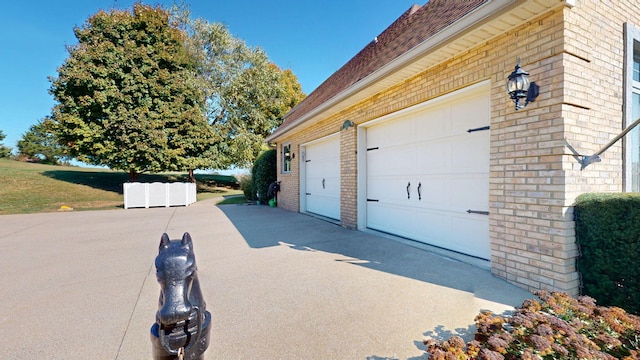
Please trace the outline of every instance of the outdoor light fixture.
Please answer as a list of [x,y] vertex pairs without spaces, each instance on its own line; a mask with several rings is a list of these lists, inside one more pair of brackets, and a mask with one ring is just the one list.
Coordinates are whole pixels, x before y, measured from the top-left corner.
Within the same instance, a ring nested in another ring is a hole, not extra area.
[[355,126],[354,122],[350,120],[345,120],[341,127],[340,126],[340,131],[344,130],[345,129],[349,129],[347,128],[353,127]]
[[520,65],[520,57],[517,58],[517,63],[513,72],[508,76],[507,89],[511,99],[514,101],[516,110],[524,108],[528,103],[533,102],[539,93],[539,86],[534,82],[530,82],[528,78],[529,73],[524,70]]

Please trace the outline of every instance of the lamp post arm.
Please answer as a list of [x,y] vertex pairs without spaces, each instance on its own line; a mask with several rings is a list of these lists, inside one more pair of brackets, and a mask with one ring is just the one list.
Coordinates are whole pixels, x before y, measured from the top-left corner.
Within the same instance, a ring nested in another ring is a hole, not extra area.
[[582,170],[592,163],[601,161],[600,155],[606,151],[619,140],[636,127],[640,122],[640,118],[639,118],[626,128],[618,135],[614,138],[597,152],[590,156],[582,156],[580,161],[581,165],[581,170]]

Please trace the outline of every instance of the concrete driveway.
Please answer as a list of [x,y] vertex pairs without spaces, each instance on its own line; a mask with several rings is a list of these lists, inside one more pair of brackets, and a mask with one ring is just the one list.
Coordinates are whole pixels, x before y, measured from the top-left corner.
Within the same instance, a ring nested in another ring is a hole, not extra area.
[[473,332],[473,319],[480,309],[490,309],[501,314],[533,295],[494,277],[486,270],[371,234],[348,230],[312,217],[263,206],[230,205],[218,207],[210,200],[187,207],[56,213],[0,216],[0,358],[31,359],[150,359],[149,329],[155,318],[159,291],[153,264],[161,234],[166,231],[173,240],[189,232],[193,238],[200,280],[207,306],[212,315],[211,343],[205,359],[425,359],[422,342],[424,336],[443,337],[457,334],[471,340]]

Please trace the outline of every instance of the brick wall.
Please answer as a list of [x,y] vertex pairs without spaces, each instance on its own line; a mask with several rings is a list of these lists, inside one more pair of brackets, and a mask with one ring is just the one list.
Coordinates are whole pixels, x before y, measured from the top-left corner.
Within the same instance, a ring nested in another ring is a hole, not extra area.
[[[299,211],[299,188],[300,144],[340,131],[341,124],[348,119],[357,125],[488,79],[491,84],[490,216],[491,266],[494,274],[529,290],[541,289],[562,290],[576,295],[579,288],[579,278],[574,264],[578,251],[575,242],[572,206],[578,194],[594,191],[620,191],[622,187],[622,147],[618,144],[608,151],[602,161],[582,171],[565,143],[565,139],[581,154],[592,154],[620,131],[622,124],[622,24],[627,19],[640,14],[638,6],[624,1],[605,6],[595,1],[578,1],[575,8],[560,8],[435,67],[381,92],[294,134],[283,142],[290,141],[296,154],[291,173],[279,175],[282,185],[281,206],[293,211]],[[357,225],[357,130],[353,127],[341,131],[341,224],[354,229]],[[506,78],[515,65],[516,57],[521,57],[523,67],[531,74],[529,78],[540,86],[540,94],[536,101],[517,112],[505,91]],[[604,13],[613,21],[603,21]]]
[[340,195],[341,199],[341,225],[350,229],[357,229],[357,132],[355,127],[347,127],[341,131],[340,145],[341,147],[341,191]]

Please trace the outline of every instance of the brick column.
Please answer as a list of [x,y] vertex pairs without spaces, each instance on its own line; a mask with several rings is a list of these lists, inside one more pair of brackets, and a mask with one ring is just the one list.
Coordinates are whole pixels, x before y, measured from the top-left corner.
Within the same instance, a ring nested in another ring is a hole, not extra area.
[[340,208],[341,217],[340,221],[342,226],[349,229],[357,229],[357,133],[356,126],[343,127],[340,134],[340,165],[341,177]]

